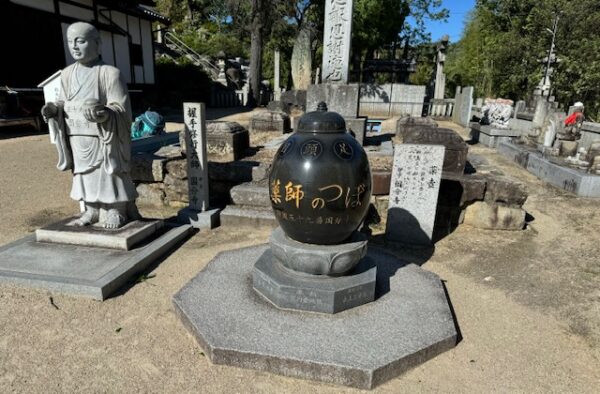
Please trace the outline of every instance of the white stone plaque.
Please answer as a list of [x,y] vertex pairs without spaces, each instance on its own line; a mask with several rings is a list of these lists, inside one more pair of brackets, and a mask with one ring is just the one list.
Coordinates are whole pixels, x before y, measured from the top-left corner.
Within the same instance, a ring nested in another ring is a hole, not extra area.
[[324,36],[322,78],[322,83],[333,83],[348,84],[348,79],[349,61],[351,42],[353,0],[326,0],[325,13]]
[[195,210],[205,212],[209,205],[209,186],[206,143],[206,126],[205,103],[184,103],[184,116],[186,139],[186,150],[188,170],[189,204],[190,208]]
[[431,243],[434,225],[445,151],[445,147],[441,145],[403,144],[396,146],[395,151],[390,189],[386,231],[386,239],[409,244],[419,244],[426,245]]

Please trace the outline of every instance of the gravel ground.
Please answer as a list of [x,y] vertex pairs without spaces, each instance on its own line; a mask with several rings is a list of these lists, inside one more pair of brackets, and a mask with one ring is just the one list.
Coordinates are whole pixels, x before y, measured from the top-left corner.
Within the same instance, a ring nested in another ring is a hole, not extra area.
[[[599,200],[578,198],[543,184],[536,178],[486,148],[471,145],[470,151],[484,156],[493,167],[528,184],[530,196],[524,207],[534,219],[523,232],[486,231],[462,226],[438,242],[432,251],[393,250],[396,254],[440,275],[446,284],[463,338],[456,348],[373,390],[381,393],[418,392],[561,392],[600,393],[600,271]],[[196,234],[154,269],[113,297],[102,302],[0,284],[0,392],[54,393],[59,392],[185,392],[322,393],[359,392],[334,386],[211,364],[174,314],[170,298],[220,251],[267,242],[269,231],[265,228],[221,228]],[[1,132],[0,143],[0,245],[24,236],[38,227],[75,213],[78,205],[68,198],[71,176],[55,169],[56,154],[46,135]],[[146,216],[166,216],[166,212],[143,210]]]

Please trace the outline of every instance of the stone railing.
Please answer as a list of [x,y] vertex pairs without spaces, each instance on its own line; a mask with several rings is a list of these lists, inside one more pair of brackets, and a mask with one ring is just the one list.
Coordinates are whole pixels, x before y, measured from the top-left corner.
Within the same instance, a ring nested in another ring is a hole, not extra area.
[[210,103],[211,107],[222,108],[234,107],[243,106],[247,105],[248,101],[248,89],[231,90],[233,89],[213,89],[211,92],[211,99]]
[[437,118],[448,118],[452,117],[454,106],[454,99],[441,99],[439,100],[433,100],[429,102],[390,102],[386,103],[378,102],[361,101],[359,108],[359,116],[366,116],[374,118],[388,118],[396,116],[402,116],[409,115],[414,117],[427,116],[431,116]]

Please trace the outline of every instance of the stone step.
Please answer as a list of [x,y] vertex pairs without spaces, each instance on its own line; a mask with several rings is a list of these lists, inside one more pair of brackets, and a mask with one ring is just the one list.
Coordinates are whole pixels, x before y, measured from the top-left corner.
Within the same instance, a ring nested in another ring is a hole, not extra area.
[[274,214],[271,208],[248,206],[228,205],[220,214],[220,222],[221,226],[265,226],[274,228],[277,227],[277,222]]
[[249,182],[234,186],[231,190],[230,193],[232,200],[235,205],[241,205],[271,209],[271,204],[269,194],[268,184],[266,180],[258,182]]

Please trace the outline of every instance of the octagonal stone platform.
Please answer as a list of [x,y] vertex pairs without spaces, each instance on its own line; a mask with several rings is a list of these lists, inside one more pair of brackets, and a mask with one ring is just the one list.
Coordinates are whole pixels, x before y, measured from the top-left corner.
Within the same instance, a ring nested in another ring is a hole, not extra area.
[[407,264],[378,248],[370,247],[367,256],[377,263],[377,280],[376,301],[332,315],[282,310],[276,308],[252,289],[252,267],[269,246],[261,245],[220,253],[194,278],[175,295],[173,300],[175,309],[182,321],[197,340],[212,363],[254,369],[289,376],[366,389],[372,388],[454,347],[458,337],[457,327],[441,281],[438,276],[412,264]]

